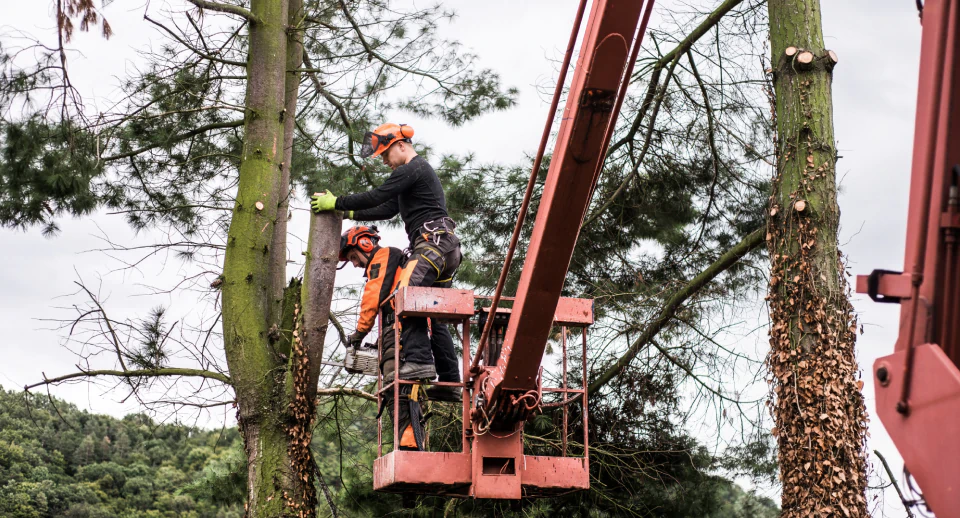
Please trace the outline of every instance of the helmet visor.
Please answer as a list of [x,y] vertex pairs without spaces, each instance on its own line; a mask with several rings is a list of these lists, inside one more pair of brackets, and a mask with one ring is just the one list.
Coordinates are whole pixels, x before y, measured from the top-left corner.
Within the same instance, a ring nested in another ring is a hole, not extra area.
[[361,158],[368,158],[373,155],[374,152],[379,143],[378,142],[377,135],[371,132],[366,132],[364,136],[360,153]]
[[360,153],[361,158],[368,158],[378,153],[379,148],[385,144],[387,140],[386,136],[381,135],[371,132],[366,132],[363,141]]
[[395,136],[393,133],[382,135],[371,132],[366,132],[363,141],[360,153],[361,158],[367,158],[378,155],[387,149],[394,140]]
[[344,233],[341,237],[338,257],[339,261],[347,261],[346,254],[348,250],[348,242],[347,233]]

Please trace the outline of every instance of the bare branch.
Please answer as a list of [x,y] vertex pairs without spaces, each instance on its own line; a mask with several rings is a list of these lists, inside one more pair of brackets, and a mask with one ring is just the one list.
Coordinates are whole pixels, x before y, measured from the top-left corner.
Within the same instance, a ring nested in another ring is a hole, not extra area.
[[[372,187],[376,187],[365,166],[358,161],[355,156],[353,136],[354,129],[345,107],[327,90],[323,88],[323,84],[319,79],[314,71],[311,70],[307,72],[317,92],[332,105],[335,107],[343,123],[347,130],[347,142],[348,152],[347,156],[351,163],[361,171],[368,184]],[[314,68],[308,53],[305,51],[303,55],[304,64],[308,67],[308,70]],[[308,136],[307,132],[298,125],[298,127],[304,134]]]
[[588,393],[593,394],[610,381],[629,364],[632,359],[646,346],[669,321],[685,301],[723,272],[735,264],[744,256],[761,245],[764,241],[766,229],[761,228],[746,236],[742,241],[726,252],[716,261],[695,277],[667,300],[658,314],[645,328],[641,334],[623,355],[613,365],[608,368],[589,386]]
[[[666,95],[668,84],[673,76],[674,70],[678,63],[679,59],[679,55],[670,63],[666,79],[660,92],[656,99],[644,140],[644,143],[639,155],[635,162],[631,171],[612,195],[610,195],[603,205],[591,214],[580,227],[583,228],[590,224],[602,214],[626,188],[634,177],[636,176],[644,160],[652,142],[654,128],[660,108]],[[648,105],[647,100],[644,100],[644,106]]]
[[376,59],[386,65],[404,72],[428,78],[436,82],[439,87],[450,94],[458,95],[462,94],[449,89],[440,78],[424,71],[405,67],[393,62],[379,54],[367,41],[361,29],[349,11],[345,2],[340,0],[341,7],[344,14],[356,33],[361,44],[367,52],[369,56]]
[[892,471],[883,455],[877,450],[872,451],[881,461],[895,489],[903,504],[908,517],[909,518],[914,518],[914,515],[911,510],[911,503],[907,500],[897,482]]
[[162,368],[158,369],[128,370],[96,370],[82,371],[53,378],[44,377],[43,381],[30,385],[25,386],[24,391],[40,386],[60,383],[72,379],[105,376],[128,378],[143,377],[164,377],[169,376],[192,377],[198,377],[216,380],[228,384],[232,383],[227,375],[216,372],[197,369],[181,368]]
[[181,38],[166,26],[152,19],[148,16],[144,15],[145,20],[159,27],[169,34],[173,38],[194,53],[203,58],[208,60],[239,67],[246,67],[246,63],[238,61],[224,59],[207,52],[202,51],[194,47]]
[[186,0],[201,9],[220,12],[237,15],[242,17],[253,23],[261,23],[261,20],[248,10],[239,6],[204,0]]
[[[97,298],[85,285],[80,282],[74,281],[74,283],[87,293],[92,302],[96,305],[97,311],[101,314],[110,334],[110,340],[115,349],[120,366],[124,371],[128,371],[122,356],[120,339],[104,309]],[[83,315],[74,322],[74,326],[84,316],[90,312]]]
[[357,397],[371,401],[376,401],[377,399],[375,395],[369,393],[359,389],[344,387],[335,387],[331,388],[321,388],[317,390],[318,397],[331,396],[348,396]]
[[[712,12],[671,51],[661,57],[654,65],[650,83],[647,94],[647,99],[651,99],[659,80],[659,74],[661,70],[675,61],[683,54],[687,52],[703,35],[717,24],[731,10],[742,2],[742,0],[726,0]],[[610,146],[608,156],[620,147],[633,139],[645,115],[645,107],[650,104],[645,100],[640,111],[634,120],[630,129],[626,135],[618,141]]]

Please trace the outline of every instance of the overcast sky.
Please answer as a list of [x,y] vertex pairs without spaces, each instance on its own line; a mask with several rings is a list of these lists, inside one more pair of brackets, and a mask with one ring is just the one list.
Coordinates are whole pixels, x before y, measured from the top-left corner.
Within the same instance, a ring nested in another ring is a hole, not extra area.
[[[853,274],[866,274],[875,268],[902,269],[920,31],[913,0],[822,0],[826,47],[837,51],[840,61],[834,72],[833,94],[836,136],[841,157],[837,167],[841,185],[841,245]],[[61,337],[36,318],[56,314],[54,307],[71,305],[76,299],[58,298],[74,291],[73,281],[101,282],[114,318],[141,315],[151,307],[176,301],[168,297],[130,297],[143,292],[142,285],[178,275],[173,261],[161,272],[159,260],[133,272],[109,272],[119,265],[100,254],[86,252],[98,246],[95,237],[103,231],[122,241],[135,239],[120,217],[99,215],[91,219],[62,221],[60,237],[44,239],[36,229],[26,233],[0,229],[0,249],[5,251],[4,268],[0,270],[0,328],[5,332],[0,344],[0,384],[9,390],[48,376],[74,371],[75,357],[60,346]],[[408,117],[407,123],[417,124],[417,136],[441,151],[473,151],[481,162],[514,163],[535,152],[548,106],[536,87],[550,83],[563,50],[577,0],[492,0],[483,2],[448,1],[460,15],[445,32],[478,54],[482,65],[497,70],[506,84],[520,88],[519,105],[510,111],[488,115],[460,130]],[[145,3],[140,0],[115,1],[105,10],[116,36],[108,42],[82,35],[76,39],[84,54],[70,59],[72,78],[90,98],[106,99],[116,95],[118,80],[138,60],[135,51],[156,38],[156,31],[141,20]],[[876,358],[891,353],[896,338],[899,306],[875,304],[859,294],[853,301],[866,330],[857,343],[870,414],[874,416],[870,367]],[[30,2],[5,2],[3,33],[18,29],[49,39],[54,32],[49,2],[39,0]],[[120,403],[109,393],[81,385],[53,389],[53,393],[92,411],[120,415],[137,409],[133,402]],[[878,420],[871,420],[869,448],[883,452],[899,475],[902,462]],[[905,516],[891,489],[885,493],[884,516]],[[303,230],[303,216],[297,215],[290,231]],[[154,0],[149,8],[155,13],[166,3]],[[657,4],[665,10],[678,2],[663,0]],[[167,6],[183,9],[179,0],[168,0]],[[355,283],[359,276],[351,271],[345,278]],[[152,236],[140,236],[142,242],[152,242]]]

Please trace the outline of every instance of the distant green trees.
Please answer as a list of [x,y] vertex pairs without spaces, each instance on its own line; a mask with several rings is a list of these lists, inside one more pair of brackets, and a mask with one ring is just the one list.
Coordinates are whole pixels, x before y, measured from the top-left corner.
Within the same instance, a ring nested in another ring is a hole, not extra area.
[[[159,423],[140,413],[120,419],[88,413],[56,399],[0,389],[0,516],[7,518],[69,517],[74,518],[124,517],[235,518],[243,516],[246,482],[246,463],[239,434],[235,428],[209,431],[174,423]],[[578,493],[559,498],[523,502],[520,513],[513,513],[506,502],[455,500],[424,497],[408,516],[431,516],[449,511],[460,517],[505,516],[627,516],[722,518],[774,518],[779,512],[773,501],[745,491],[719,474],[720,460],[683,434],[667,433],[657,437],[639,438],[629,444],[621,441],[618,455],[633,462],[636,476],[628,476],[630,466],[611,464],[601,451],[612,447],[608,437],[601,437],[592,462],[596,484],[604,485],[605,491]],[[375,404],[353,398],[336,398],[321,406],[312,450],[341,517],[379,517],[396,511],[402,506],[400,496],[372,492],[372,464],[376,450]],[[317,516],[330,516],[329,507],[321,497]]]
[[231,518],[243,516],[245,468],[240,437],[235,428],[212,431],[176,424],[159,423],[144,415],[130,415],[121,420],[80,411],[72,405],[38,396],[0,389],[0,516],[7,518],[69,517],[73,518],[126,517]]

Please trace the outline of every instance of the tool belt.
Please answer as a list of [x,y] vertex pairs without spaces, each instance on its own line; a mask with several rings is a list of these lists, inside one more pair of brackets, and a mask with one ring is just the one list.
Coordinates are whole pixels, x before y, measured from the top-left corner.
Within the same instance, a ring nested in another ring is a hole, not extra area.
[[440,236],[446,233],[455,234],[456,223],[449,217],[443,217],[438,219],[425,222],[420,229],[422,237],[428,242],[432,240],[435,245],[439,244]]

